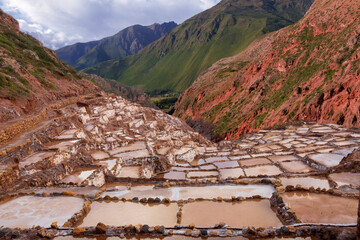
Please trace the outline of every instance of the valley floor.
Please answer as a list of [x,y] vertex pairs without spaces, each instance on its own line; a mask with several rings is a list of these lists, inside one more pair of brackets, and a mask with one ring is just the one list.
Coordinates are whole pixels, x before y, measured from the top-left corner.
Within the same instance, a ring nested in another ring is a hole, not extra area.
[[0,155],[0,224],[0,238],[35,239],[39,237],[58,239],[70,239],[74,238],[94,239],[98,236],[118,236],[133,239],[140,237],[179,239],[206,236],[210,239],[218,237],[233,239],[283,238],[300,239],[347,239],[356,237],[358,214],[360,175],[360,131],[332,124],[305,123],[280,130],[262,130],[234,141],[210,142],[187,126],[184,121],[156,110],[128,102],[122,98],[110,96],[90,96],[80,102],[57,109],[58,115],[41,123],[41,128],[24,132],[19,136],[26,140],[20,144],[14,142],[3,145]]

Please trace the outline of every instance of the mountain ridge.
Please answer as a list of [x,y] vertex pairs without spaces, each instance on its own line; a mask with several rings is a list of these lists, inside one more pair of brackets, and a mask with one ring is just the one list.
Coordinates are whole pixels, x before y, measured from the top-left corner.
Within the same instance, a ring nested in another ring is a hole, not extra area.
[[294,23],[312,5],[312,0],[295,1],[291,0],[284,1],[262,0],[240,1],[228,0],[221,2],[212,8],[200,13],[189,19],[160,39],[146,47],[137,54],[116,60],[107,61],[84,70],[86,72],[121,81],[126,84],[139,87],[149,93],[155,94],[170,92],[181,92],[187,89],[201,72],[205,70],[218,60],[224,57],[232,56],[247,47],[252,41],[266,33]]

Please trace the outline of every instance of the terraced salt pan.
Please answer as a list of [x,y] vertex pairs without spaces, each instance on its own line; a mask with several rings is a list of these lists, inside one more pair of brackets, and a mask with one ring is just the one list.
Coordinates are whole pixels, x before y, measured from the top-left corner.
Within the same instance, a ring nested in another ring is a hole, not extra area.
[[329,175],[330,178],[335,181],[338,185],[339,186],[347,185],[360,186],[360,173],[354,173],[344,172],[342,173],[334,173]]
[[30,228],[34,225],[38,225],[42,227],[50,227],[52,222],[57,221],[59,226],[62,226],[67,220],[71,218],[73,214],[81,210],[84,202],[82,199],[73,197],[48,197],[46,198],[29,196],[25,196],[0,204],[0,226],[3,226],[13,228],[19,227],[20,228]]
[[237,161],[225,161],[223,162],[214,162],[213,164],[217,166],[217,168],[232,168],[239,167],[239,165]]
[[231,198],[232,196],[239,197],[251,197],[257,195],[259,195],[264,198],[270,198],[272,194],[275,190],[272,186],[268,185],[249,185],[241,186],[228,185],[224,186],[217,186],[195,187],[174,187],[163,189],[153,189],[153,186],[148,186],[144,188],[138,187],[133,187],[129,190],[124,188],[116,191],[107,191],[102,194],[102,198],[107,195],[111,197],[116,197],[130,199],[137,197],[140,199],[143,198],[155,198],[157,197],[161,199],[166,198],[175,201],[193,199],[200,198],[207,199],[211,199],[219,197],[226,198]]
[[297,160],[299,159],[292,155],[288,155],[286,156],[269,156],[269,157],[272,161],[277,162],[290,161]]
[[192,171],[194,172],[189,172],[187,175],[187,177],[192,178],[201,178],[208,177],[217,176],[220,174],[216,171]]
[[194,223],[196,227],[211,227],[223,222],[232,227],[237,227],[239,228],[247,226],[262,227],[278,227],[283,225],[271,209],[269,200],[248,200],[234,203],[221,202],[205,201],[188,203],[183,206],[181,225],[190,225]]
[[132,166],[128,167],[123,167],[120,172],[118,176],[116,177],[123,178],[140,178],[140,171],[141,167],[139,166]]
[[267,164],[271,164],[271,161],[265,158],[253,158],[255,159],[242,160],[240,161],[240,165],[243,166],[251,166]]
[[55,152],[49,151],[45,152],[40,152],[33,155],[27,158],[23,161],[20,162],[19,165],[20,168],[24,168],[27,165],[32,165],[30,164],[36,163],[43,160],[44,159],[51,156],[55,154]]
[[232,168],[228,169],[220,169],[219,171],[222,179],[231,178],[238,178],[244,176],[245,176],[244,172],[242,168]]
[[309,158],[318,163],[323,165],[327,167],[333,167],[338,165],[344,157],[343,155],[337,154],[332,154],[328,153],[330,154],[318,154],[310,155]]
[[54,142],[47,144],[44,145],[49,148],[59,149],[59,151],[64,151],[68,149],[73,146],[81,140],[68,140],[70,141]]
[[186,174],[185,172],[169,171],[171,172],[166,172],[168,173],[158,175],[158,178],[162,178],[170,180],[182,180],[186,179]]
[[147,224],[151,226],[162,225],[168,227],[172,227],[176,225],[177,220],[176,215],[178,211],[178,205],[173,203],[167,205],[163,204],[151,205],[145,205],[136,203],[128,202],[108,202],[110,203],[102,202],[93,202],[91,206],[91,211],[85,218],[81,226],[88,227],[92,226],[96,226],[99,221],[107,225],[114,226],[122,226],[132,224],[132,225],[143,224]]
[[255,177],[261,175],[273,176],[277,175],[282,174],[282,171],[277,167],[273,165],[264,165],[262,166],[258,166],[254,167],[244,168],[244,170],[247,176],[250,176]]
[[92,153],[91,156],[96,160],[102,160],[108,158],[109,158],[109,154],[105,153],[107,152],[100,151],[96,151]]
[[124,161],[137,158],[145,158],[150,156],[148,150],[144,149],[145,150],[140,150],[128,152],[121,153],[116,155],[114,155],[114,157],[123,159]]
[[300,161],[292,161],[288,162],[282,162],[281,165],[286,171],[294,173],[306,173],[312,171],[313,169],[307,165]]
[[129,144],[129,145],[124,147],[116,148],[108,152],[112,155],[115,155],[121,153],[132,151],[142,150],[146,149],[146,145],[145,142],[137,142],[133,144]]
[[284,187],[291,185],[295,187],[299,184],[300,186],[307,187],[307,188],[314,187],[315,189],[319,188],[324,189],[322,188],[329,189],[330,187],[328,180],[326,178],[306,177],[295,177],[293,178],[280,178],[281,181]]
[[289,192],[282,195],[285,204],[289,204],[291,208],[295,213],[298,218],[304,223],[321,223],[344,224],[356,223],[357,221],[358,204],[359,200],[357,199],[334,196],[327,194],[321,194],[301,192]]
[[87,171],[82,171],[69,176],[68,176],[61,181],[64,183],[71,183],[80,184],[90,176],[95,170],[85,170]]

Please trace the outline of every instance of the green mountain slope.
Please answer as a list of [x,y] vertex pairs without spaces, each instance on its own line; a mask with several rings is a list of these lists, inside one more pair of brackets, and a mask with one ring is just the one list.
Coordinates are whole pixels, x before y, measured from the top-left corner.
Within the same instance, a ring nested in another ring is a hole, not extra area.
[[169,92],[181,92],[191,85],[199,74],[221,58],[234,55],[247,47],[252,41],[269,32],[274,31],[288,25],[292,24],[301,18],[312,4],[313,0],[224,0],[217,5],[191,18],[157,41],[151,44],[137,54],[118,60],[108,61],[84,70],[88,73],[93,73],[108,78],[116,79],[125,84],[138,86],[150,94],[159,94]]
[[162,37],[165,34],[173,29],[178,25],[174,22],[167,22],[169,23],[157,24],[146,26],[136,25],[129,27],[110,37],[105,38],[99,41],[84,43],[79,43],[65,47],[56,51],[61,59],[72,65],[78,70],[80,70],[108,60],[120,58],[136,53],[151,43]]

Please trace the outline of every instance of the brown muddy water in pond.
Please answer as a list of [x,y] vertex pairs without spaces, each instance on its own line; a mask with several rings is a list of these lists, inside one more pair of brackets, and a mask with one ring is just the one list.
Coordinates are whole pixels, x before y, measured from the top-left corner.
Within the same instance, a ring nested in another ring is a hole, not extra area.
[[0,204],[0,226],[3,226],[13,228],[17,227],[22,228],[30,228],[34,225],[38,225],[42,227],[50,227],[52,222],[57,221],[59,226],[63,225],[74,214],[82,209],[84,201],[82,199],[73,197],[47,197],[45,198],[41,197],[25,196]]
[[358,199],[340,197],[327,194],[321,194],[301,192],[289,192],[282,195],[285,204],[289,204],[291,209],[295,212],[297,217],[304,223],[327,223],[340,224],[357,223]]
[[122,226],[132,224],[132,225],[143,224],[147,224],[151,226],[162,225],[168,227],[172,227],[176,225],[177,220],[176,215],[178,211],[178,205],[173,203],[166,205],[162,204],[152,205],[144,205],[139,203],[125,202],[93,202],[91,206],[91,211],[85,218],[81,226],[96,226],[99,221],[107,225],[116,226]]
[[181,225],[189,225],[193,223],[198,227],[211,227],[221,222],[225,223],[231,227],[241,228],[246,226],[263,227],[277,227],[282,226],[282,224],[276,215],[274,211],[270,208],[270,204],[269,200],[247,200],[234,203],[222,202],[204,201],[188,203],[183,206]]
[[140,166],[132,166],[128,167],[123,167],[120,172],[120,174],[116,177],[123,178],[140,178]]
[[333,180],[340,186],[347,185],[360,186],[360,173],[354,173],[345,172],[341,173],[337,173],[331,174],[328,176]]
[[286,171],[294,173],[306,173],[312,171],[313,169],[307,165],[300,161],[292,161],[288,162],[282,162],[281,165]]
[[281,174],[282,172],[279,168],[273,165],[265,165],[263,166],[258,166],[254,167],[244,168],[244,170],[247,176],[256,176],[263,175],[272,176]]
[[294,177],[292,178],[280,178],[284,187],[291,185],[295,187],[295,186],[299,184],[301,186],[309,188],[311,187],[318,188],[324,189],[322,188],[328,189],[330,188],[328,180],[326,178],[310,177]]

